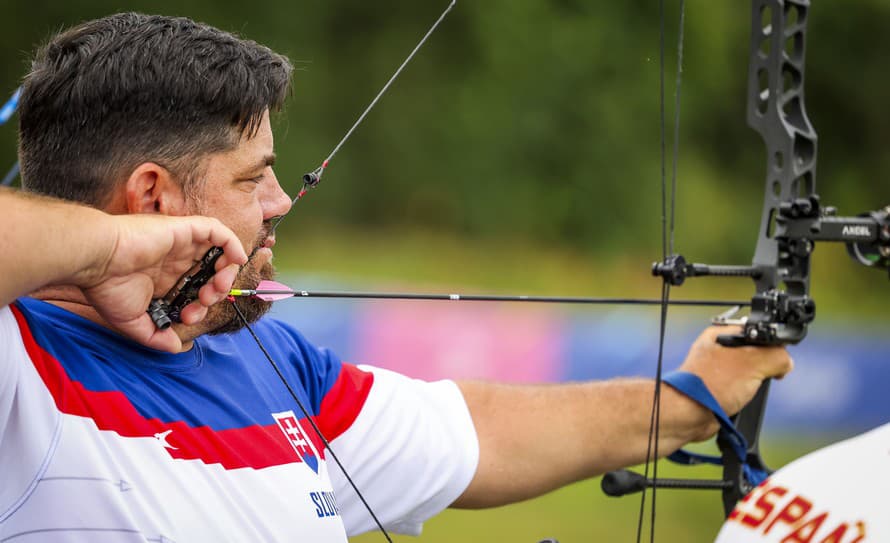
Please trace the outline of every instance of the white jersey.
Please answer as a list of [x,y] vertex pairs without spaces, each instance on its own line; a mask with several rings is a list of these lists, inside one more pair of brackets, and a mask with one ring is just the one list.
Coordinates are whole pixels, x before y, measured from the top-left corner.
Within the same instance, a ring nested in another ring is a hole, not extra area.
[[727,520],[717,538],[717,543],[855,543],[890,542],[890,499],[886,494],[890,478],[890,423],[871,431],[822,449],[798,459],[776,472],[738,504]]
[[[24,298],[0,310],[0,541],[166,542],[346,541],[346,535],[374,529],[374,524],[301,411],[251,338],[244,333],[199,338],[190,352],[173,354],[146,349],[104,328],[54,306]],[[327,351],[313,347],[292,328],[271,319],[263,319],[253,327],[385,526],[395,532],[418,534],[423,521],[442,510],[462,493],[475,473],[479,446],[465,402],[453,382],[423,383],[386,371],[344,364]]]

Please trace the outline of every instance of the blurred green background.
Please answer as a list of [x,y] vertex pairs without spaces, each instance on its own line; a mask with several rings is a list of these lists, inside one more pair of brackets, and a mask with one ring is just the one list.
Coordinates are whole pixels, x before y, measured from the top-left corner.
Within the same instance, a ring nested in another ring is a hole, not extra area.
[[[332,163],[322,184],[284,224],[278,256],[297,271],[441,283],[572,294],[657,292],[658,285],[647,277],[648,263],[660,254],[660,170],[658,108],[659,9],[656,1],[596,2],[586,0],[461,2]],[[297,68],[293,97],[276,123],[279,178],[294,192],[302,174],[320,164],[447,3],[443,2],[324,0],[289,2],[186,1],[41,3],[5,0],[6,26],[0,37],[0,93],[12,92],[27,67],[31,50],[55,31],[76,22],[124,9],[185,15],[258,40],[290,56]],[[744,122],[750,7],[742,1],[689,2],[686,30],[677,205],[677,248],[693,261],[738,263],[750,260],[763,193],[764,153],[759,138]],[[819,135],[818,189],[824,201],[851,215],[890,203],[890,184],[883,179],[890,157],[883,147],[890,137],[890,109],[887,105],[890,4],[877,0],[818,4],[811,11],[806,83],[808,111]],[[887,282],[849,263],[838,246],[819,248],[813,286],[823,314],[852,317],[881,310],[874,289],[887,293]],[[667,2],[667,116],[672,120],[677,2]],[[690,296],[719,289],[747,296],[747,282],[704,280],[685,288]],[[0,160],[14,161],[14,130],[0,130]]]
[[[465,1],[457,7],[331,164],[321,185],[300,203],[280,230],[276,250],[279,266],[291,275],[323,276],[365,287],[384,285],[569,295],[656,296],[660,285],[647,274],[650,262],[660,258],[659,9],[656,0]],[[0,94],[11,94],[27,69],[30,52],[56,30],[84,20],[125,9],[188,16],[259,41],[291,57],[296,67],[293,97],[276,121],[277,174],[288,191],[297,191],[302,174],[320,164],[448,2],[327,0],[233,2],[229,0],[31,2],[3,0],[5,26],[0,36]],[[744,124],[750,6],[743,1],[701,1],[687,3],[677,205],[676,247],[691,261],[740,264],[750,261],[763,197],[764,152],[758,136]],[[890,105],[886,104],[890,82],[890,4],[883,0],[854,0],[850,2],[817,2],[810,11],[806,90],[809,115],[819,135],[818,189],[824,202],[852,215],[890,203],[890,184],[883,177],[890,164]],[[636,500],[606,501],[587,483],[528,504],[485,513],[450,513],[430,523],[423,541],[495,539],[526,542],[553,535],[564,541],[630,539],[636,517]],[[841,247],[820,246],[815,255],[812,290],[823,321],[868,323],[880,329],[890,286],[885,276],[850,263]],[[712,540],[721,519],[717,496],[663,493],[658,534],[671,542]],[[748,297],[752,288],[746,281],[704,280],[684,284],[680,296]],[[667,1],[667,115],[672,120],[678,2]],[[777,465],[817,445],[788,438],[775,443]],[[14,162],[15,129],[0,128],[0,164]]]

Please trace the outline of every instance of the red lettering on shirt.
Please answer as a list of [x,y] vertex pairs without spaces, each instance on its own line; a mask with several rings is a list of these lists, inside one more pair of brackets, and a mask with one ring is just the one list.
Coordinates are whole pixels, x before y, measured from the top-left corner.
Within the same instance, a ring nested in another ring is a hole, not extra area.
[[[745,513],[741,519],[741,523],[750,527],[755,528],[759,527],[771,514],[780,498],[784,496],[789,490],[777,486],[776,487],[764,488],[761,492],[759,497],[753,505],[755,510],[750,513]],[[764,533],[770,529],[768,528]]]
[[858,543],[865,540],[866,534],[865,523],[861,521],[857,521],[856,525],[858,533],[858,537],[849,543]]
[[[764,537],[777,527],[769,541],[777,540],[782,543],[866,543],[866,525],[863,521],[834,523],[830,518],[830,512],[814,508],[813,502],[804,496],[789,494],[789,489],[779,486],[770,487],[765,481],[741,500],[727,519],[728,522],[734,522],[750,530],[757,530]],[[783,525],[784,529],[777,526]]]
[[765,534],[769,533],[772,528],[780,521],[789,525],[793,525],[804,517],[812,508],[812,503],[801,496],[795,496],[772,520],[766,527],[763,532]]
[[813,538],[828,516],[828,512],[823,512],[801,524],[791,533],[780,541],[782,543],[811,543]]
[[837,527],[822,540],[821,539],[820,543],[841,543],[843,537],[846,533],[848,526],[846,523],[843,523]]

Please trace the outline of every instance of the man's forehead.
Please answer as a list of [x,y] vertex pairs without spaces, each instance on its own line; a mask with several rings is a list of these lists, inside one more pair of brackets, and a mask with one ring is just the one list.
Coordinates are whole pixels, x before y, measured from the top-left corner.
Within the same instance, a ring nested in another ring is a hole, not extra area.
[[244,133],[235,148],[223,153],[223,157],[234,162],[233,166],[240,171],[248,172],[265,168],[274,164],[276,157],[274,150],[274,142],[267,113],[263,118],[255,133],[251,134]]
[[251,163],[249,163],[248,168],[250,170],[257,170],[262,169],[266,167],[274,165],[276,158],[275,152],[266,154],[257,160],[255,160]]

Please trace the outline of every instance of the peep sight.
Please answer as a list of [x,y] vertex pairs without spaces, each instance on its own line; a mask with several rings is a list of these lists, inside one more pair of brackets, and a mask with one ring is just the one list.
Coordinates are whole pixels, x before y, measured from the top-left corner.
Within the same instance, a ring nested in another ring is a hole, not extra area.
[[321,167],[317,170],[304,174],[302,178],[304,185],[309,188],[313,188],[320,182],[321,178]]

